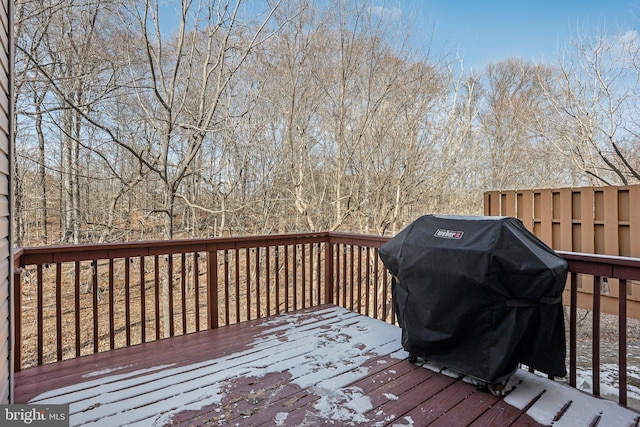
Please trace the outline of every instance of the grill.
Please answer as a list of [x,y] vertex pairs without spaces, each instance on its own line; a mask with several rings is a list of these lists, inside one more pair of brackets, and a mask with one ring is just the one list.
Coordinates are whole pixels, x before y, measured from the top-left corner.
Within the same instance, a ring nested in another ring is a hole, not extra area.
[[567,276],[567,263],[551,249],[526,229],[518,219],[507,217],[473,217],[425,215],[419,218],[381,247],[379,256],[393,277],[392,285],[393,303],[402,332],[402,345],[413,361],[419,357],[451,368],[490,386],[504,384],[521,364],[554,377],[566,376],[565,356],[566,348],[563,311],[561,299]]

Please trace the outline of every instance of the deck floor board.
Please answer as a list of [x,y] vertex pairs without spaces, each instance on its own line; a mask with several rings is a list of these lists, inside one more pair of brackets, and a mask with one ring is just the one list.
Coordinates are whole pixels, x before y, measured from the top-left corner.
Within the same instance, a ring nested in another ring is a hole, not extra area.
[[[174,337],[28,369],[16,373],[15,403],[70,403],[71,425],[192,426],[221,425],[262,426],[343,425],[366,426],[405,425],[471,425],[475,426],[510,425],[540,426],[527,412],[532,410],[537,414],[554,410],[559,403],[550,401],[549,383],[524,376],[512,392],[514,405],[501,398],[482,391],[456,377],[436,372],[430,365],[410,364],[400,345],[400,330],[393,326],[332,305],[324,305],[191,334]],[[580,408],[574,404],[561,416],[560,421]],[[604,413],[603,419],[615,419],[616,413]]]

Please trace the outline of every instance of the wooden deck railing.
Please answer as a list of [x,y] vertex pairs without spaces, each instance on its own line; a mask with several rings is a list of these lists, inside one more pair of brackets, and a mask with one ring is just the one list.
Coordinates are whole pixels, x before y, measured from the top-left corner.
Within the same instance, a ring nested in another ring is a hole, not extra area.
[[627,339],[627,280],[640,280],[640,259],[566,252],[558,253],[568,261],[570,274],[569,303],[569,384],[576,388],[577,374],[577,331],[578,283],[581,276],[589,276],[593,277],[592,296],[592,326],[591,330],[592,340],[591,362],[592,372],[592,389],[594,395],[600,396],[600,378],[601,370],[600,351],[601,345],[600,336],[601,292],[604,279],[617,279],[618,291],[618,368],[618,402],[626,407],[628,402],[627,389],[627,356],[628,352]]
[[[15,370],[235,323],[326,303],[333,303],[368,316],[394,323],[395,319],[391,302],[391,279],[378,256],[378,248],[387,241],[387,237],[326,232],[302,234],[90,245],[25,248],[16,252],[14,285],[15,325]],[[626,280],[640,280],[640,259],[588,255],[562,252],[562,256],[568,260],[571,279],[567,288],[569,309],[569,384],[576,387],[577,357],[577,285],[584,275],[593,276],[595,283],[602,283],[603,278],[617,278],[621,289],[626,286]],[[593,286],[593,341],[591,355],[593,370],[593,393],[600,396],[600,286]],[[619,402],[627,406],[627,319],[623,314],[619,319]],[[620,292],[619,311],[626,314],[625,292]]]
[[[386,238],[322,233],[111,244],[24,248],[16,254],[15,289],[16,369],[42,364],[234,323],[330,302],[391,322],[389,278],[378,259],[377,250]],[[324,262],[328,256],[334,263]]]

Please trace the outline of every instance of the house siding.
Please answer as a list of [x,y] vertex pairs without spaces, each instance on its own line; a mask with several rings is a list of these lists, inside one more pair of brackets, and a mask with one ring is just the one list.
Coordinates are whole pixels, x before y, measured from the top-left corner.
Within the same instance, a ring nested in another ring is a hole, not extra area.
[[12,127],[13,93],[12,75],[13,67],[12,26],[13,0],[1,0],[0,5],[0,404],[10,403],[12,399],[12,368],[10,355],[12,346],[11,309],[12,260],[11,193],[11,144],[13,137]]

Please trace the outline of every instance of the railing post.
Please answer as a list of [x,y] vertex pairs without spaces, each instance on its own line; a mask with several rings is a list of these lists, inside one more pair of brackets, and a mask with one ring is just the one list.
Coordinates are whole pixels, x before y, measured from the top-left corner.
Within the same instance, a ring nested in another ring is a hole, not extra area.
[[16,267],[14,269],[13,280],[14,314],[13,316],[14,328],[13,332],[14,336],[14,346],[13,350],[14,356],[13,371],[17,372],[21,370],[22,354],[22,300],[21,296],[22,268]]
[[601,294],[602,278],[599,276],[594,276],[593,294],[592,329],[592,388],[594,396],[600,396],[600,319],[601,303],[600,298]]
[[569,363],[570,367],[569,372],[569,385],[575,388],[577,380],[577,286],[578,278],[576,272],[570,272],[570,276],[571,280],[569,312],[570,312],[569,331]]
[[207,308],[209,329],[215,329],[219,327],[218,320],[218,266],[217,249],[207,251]]
[[62,322],[62,266],[60,262],[56,263],[56,267],[55,298],[55,307],[56,329],[56,351],[57,361],[62,360],[63,356]]
[[618,334],[619,338],[619,346],[618,350],[619,358],[619,363],[618,367],[619,375],[619,403],[624,406],[627,406],[627,322],[627,302],[626,298],[627,284],[627,279],[619,279],[619,286],[618,295],[619,301],[619,326],[619,330]]
[[43,333],[44,335],[43,320],[43,265],[41,264],[37,266],[37,273],[36,296],[37,300],[36,304],[37,310],[36,314],[37,324],[37,357],[37,361],[38,365],[43,365],[43,348],[44,344]]
[[325,303],[334,303],[333,294],[333,263],[334,257],[333,244],[330,240],[330,238],[328,238],[324,245],[324,277],[325,295],[324,297]]

